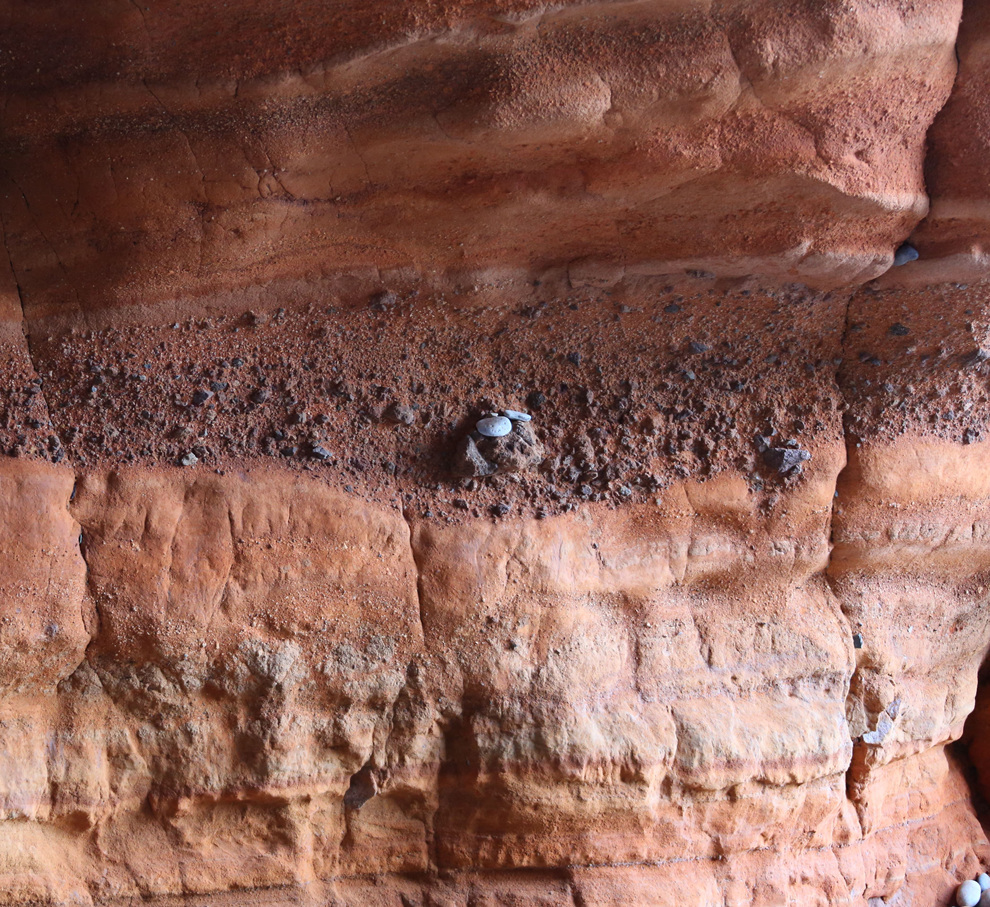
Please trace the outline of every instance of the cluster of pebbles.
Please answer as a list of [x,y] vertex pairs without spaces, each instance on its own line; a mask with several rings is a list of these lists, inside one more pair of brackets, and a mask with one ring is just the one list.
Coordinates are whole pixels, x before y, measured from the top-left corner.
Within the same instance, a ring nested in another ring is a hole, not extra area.
[[960,907],[990,907],[990,875],[982,873],[974,880],[966,880],[959,885],[956,894],[956,904]]
[[497,474],[517,473],[538,465],[543,461],[545,452],[531,426],[532,417],[526,413],[505,408],[499,412],[487,412],[476,422],[475,429],[462,439],[455,453],[453,467],[456,474],[465,477],[483,477]]

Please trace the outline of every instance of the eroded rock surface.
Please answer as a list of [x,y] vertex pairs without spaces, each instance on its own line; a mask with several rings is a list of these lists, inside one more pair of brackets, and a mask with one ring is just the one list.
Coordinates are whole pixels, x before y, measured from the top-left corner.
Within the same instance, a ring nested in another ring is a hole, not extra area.
[[[0,365],[0,904],[379,905],[389,907],[941,904],[990,857],[982,822],[990,780],[989,698],[982,668],[990,642],[990,283],[985,278],[987,14],[979,2],[765,2],[232,4],[119,2],[11,4],[0,11]],[[478,415],[511,408],[534,416],[505,439],[472,438]],[[910,237],[921,258],[889,272],[895,248]]]
[[75,5],[71,38],[53,46],[63,7],[12,4],[5,29],[5,221],[7,242],[28,307],[40,314],[179,302],[208,296],[217,305],[230,293],[239,304],[270,281],[307,282],[319,276],[373,282],[376,270],[519,275],[570,262],[605,283],[614,272],[673,274],[687,268],[834,284],[874,277],[889,266],[894,248],[928,210],[921,173],[926,132],[953,85],[960,2],[750,3],[465,3],[442,12],[428,2],[394,4],[238,3],[224,7],[177,1],[147,4]]
[[[23,685],[5,696],[4,883],[17,900],[103,900],[289,886],[363,903],[350,878],[375,875],[394,890],[439,892],[429,873],[456,869],[460,886],[529,897],[511,872],[538,869],[566,895],[606,904],[619,883],[624,903],[661,903],[645,891],[732,891],[753,904],[798,899],[815,890],[832,904],[951,886],[952,864],[969,870],[989,854],[959,762],[946,750],[974,705],[977,666],[990,638],[990,621],[981,609],[978,499],[970,468],[988,456],[983,448],[905,442],[844,469],[835,554],[830,555],[831,502],[846,452],[836,444],[817,449],[812,465],[768,512],[740,476],[674,484],[656,503],[610,510],[603,504],[553,518],[439,525],[327,490],[320,479],[264,470],[225,476],[134,469],[87,475],[66,510],[71,473],[25,464],[4,467],[5,483],[52,497],[53,537],[23,540],[45,561],[61,532],[66,578],[54,577],[40,602],[28,586],[9,590],[4,600],[40,615],[25,662],[4,668]],[[644,865],[620,883],[607,871],[572,866]],[[880,741],[865,742],[895,701],[894,724]],[[64,621],[65,657],[52,654],[54,617]],[[961,498],[978,510],[938,515],[943,501]],[[771,866],[806,865],[804,879]],[[907,555],[927,566],[904,575]]]
[[961,26],[957,49],[959,67],[953,93],[933,125],[930,135],[931,149],[926,170],[926,179],[932,199],[931,212],[919,229],[918,240],[927,259],[934,259],[925,270],[927,280],[966,281],[984,275],[990,259],[990,146],[990,11],[984,3],[968,3]]

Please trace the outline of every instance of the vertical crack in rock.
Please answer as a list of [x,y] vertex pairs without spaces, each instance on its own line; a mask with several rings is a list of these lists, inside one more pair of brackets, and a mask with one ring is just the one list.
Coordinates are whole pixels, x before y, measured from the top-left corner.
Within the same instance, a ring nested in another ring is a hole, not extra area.
[[[24,338],[25,350],[31,370],[38,376],[38,371],[32,354],[31,339],[25,309],[24,291],[17,274],[8,241],[8,231],[6,222],[3,217],[2,207],[0,210],[0,234],[3,240],[3,245],[12,279],[13,279],[21,314],[20,326]],[[45,400],[45,407],[47,412],[49,408]]]
[[955,69],[952,86],[942,105],[933,117],[926,133],[924,158],[922,165],[922,177],[925,184],[925,191],[929,201],[929,207],[924,217],[914,225],[911,235],[918,233],[924,233],[932,218],[931,202],[932,197],[929,191],[928,180],[929,174],[938,160],[937,151],[932,140],[932,133],[943,113],[956,93],[960,75],[963,71],[962,59],[959,47],[959,35],[966,9],[976,5],[972,0],[964,0],[960,7],[960,17],[956,24],[956,32],[953,47],[953,54],[955,62]]
[[[17,296],[21,315],[20,326],[24,341],[24,352],[30,372],[42,382],[39,395],[48,429],[58,440],[58,449],[65,456],[65,443],[52,416],[52,408],[49,403],[36,359],[37,354],[34,347],[26,309],[24,290],[17,272],[8,239],[8,225],[3,216],[3,209],[0,205],[0,235]],[[4,172],[4,177],[17,189],[24,201],[25,207],[28,205],[27,198],[8,173]],[[79,298],[78,289],[73,287],[77,299]]]
[[3,211],[0,207],[0,232],[12,279],[13,279],[21,312],[21,328],[28,346],[28,353],[30,357],[30,348],[24,302],[24,293],[14,265],[8,241],[8,230],[6,222],[3,216]]
[[[835,519],[837,510],[842,504],[841,490],[844,477],[850,466],[851,453],[859,437],[854,433],[849,414],[851,402],[846,392],[845,365],[852,327],[852,307],[857,290],[850,290],[847,295],[843,328],[839,349],[840,362],[835,372],[835,386],[842,404],[842,428],[846,451],[846,463],[837,475],[829,517],[829,559],[825,569],[825,578],[838,603],[840,611],[848,626],[848,633],[851,641],[855,629],[835,582],[832,570],[835,542]],[[865,745],[860,741],[852,739],[853,750],[845,780],[846,796],[852,802],[861,821],[863,817],[863,807],[860,788],[865,767]],[[961,9],[953,46],[956,68],[953,84],[958,77],[961,64],[958,43],[958,34],[963,14]],[[926,137],[925,156],[922,165],[922,181],[925,182],[933,158],[930,141]],[[848,717],[850,704],[854,695],[858,665],[854,665],[853,671],[849,678],[849,689],[846,700]],[[928,125],[929,134],[952,95],[951,89]],[[911,233],[918,230],[925,218],[913,225]],[[930,200],[927,183],[923,189]]]
[[[81,603],[83,625],[90,631],[90,639],[84,651],[83,660],[92,666],[92,650],[98,639],[102,628],[102,618],[97,591],[94,587],[88,556],[88,546],[86,541],[84,528],[79,524],[78,548],[80,557],[83,563],[84,573],[84,584],[85,594]],[[92,605],[92,613],[88,616],[85,609],[87,595]],[[73,498],[81,476],[77,474],[73,490]]]
[[84,311],[83,301],[78,288],[70,278],[69,271],[59,253],[55,243],[42,228],[38,216],[33,212],[27,195],[23,189],[9,172],[5,171],[4,174],[7,180],[14,188],[23,201],[24,209],[33,221],[38,235],[50,251],[62,275],[62,282],[71,290],[80,312]]
[[586,902],[584,897],[580,890],[572,883],[568,885],[569,890],[574,906],[575,907],[586,907]]
[[414,525],[408,514],[404,509],[400,508],[400,513],[407,526],[408,534],[408,541],[412,562],[415,572],[415,591],[417,603],[417,611],[424,651],[425,653],[427,647],[426,640],[426,632],[423,617],[422,562],[421,556],[417,549],[414,538]]
[[[841,503],[840,490],[843,477],[849,468],[851,437],[847,419],[848,403],[844,386],[842,372],[844,365],[846,348],[851,326],[850,321],[854,293],[850,290],[846,299],[842,333],[839,344],[839,362],[835,369],[833,379],[836,392],[840,400],[843,438],[846,450],[846,462],[836,475],[828,522],[829,554],[824,573],[825,579],[839,607],[839,613],[846,622],[848,640],[852,640],[853,628],[832,574],[833,555],[835,547],[835,524],[836,512]],[[847,799],[852,800],[859,815],[860,807],[855,787],[855,774],[857,750],[856,741],[851,739],[853,751],[845,776],[845,788]],[[849,685],[846,696],[846,712],[848,728],[848,707],[853,691],[857,667],[854,663],[853,670],[848,679]]]
[[[408,530],[408,540],[415,577],[415,590],[417,609],[421,638],[421,658],[429,658],[430,652],[424,619],[424,597],[422,585],[424,572],[422,556],[418,548],[414,535],[414,525],[407,511],[400,507],[400,512]],[[424,810],[424,819],[426,838],[427,860],[431,872],[438,868],[438,851],[436,831],[436,822],[440,807],[439,781],[447,755],[446,750],[440,756],[440,764],[437,770],[436,785],[433,792],[432,810]],[[394,731],[396,706],[403,695],[414,684],[421,692],[423,687],[414,655],[412,662],[408,665],[406,680],[392,707],[392,726],[390,730],[389,739]],[[435,703],[433,702],[434,720],[438,721],[440,717]],[[429,698],[430,694],[426,693],[423,698]]]

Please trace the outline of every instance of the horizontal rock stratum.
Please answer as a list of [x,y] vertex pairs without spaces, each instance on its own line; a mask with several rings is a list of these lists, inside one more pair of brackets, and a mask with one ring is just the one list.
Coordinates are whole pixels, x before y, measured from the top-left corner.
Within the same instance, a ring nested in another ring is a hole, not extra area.
[[[16,275],[32,315],[213,296],[279,280],[387,271],[523,273],[581,259],[650,275],[696,269],[835,285],[876,277],[890,265],[893,248],[929,210],[922,169],[928,130],[953,87],[960,2],[668,2],[664,0],[590,3],[470,2],[441,9],[431,2],[300,3],[90,2],[11,5],[4,40],[5,232]],[[981,76],[973,72],[953,110],[970,130]]]
[[[0,3],[0,596],[0,905],[177,907],[608,907],[949,904],[956,884],[990,864],[984,809],[990,790],[990,699],[983,666],[990,642],[990,92],[990,17],[977,0],[533,3],[526,0],[205,3],[195,0]],[[491,474],[463,477],[463,453],[478,418],[507,409],[532,413],[522,453],[505,440]],[[919,260],[890,268],[905,240]]]

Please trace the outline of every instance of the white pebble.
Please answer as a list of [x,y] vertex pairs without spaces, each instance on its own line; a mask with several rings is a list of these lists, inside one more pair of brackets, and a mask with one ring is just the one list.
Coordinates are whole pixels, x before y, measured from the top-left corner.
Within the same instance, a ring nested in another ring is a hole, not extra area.
[[981,873],[976,880],[979,885],[983,891],[987,891],[990,887],[990,876],[986,873]]
[[512,410],[503,410],[502,415],[510,420],[527,422],[531,421],[532,417],[530,414]]
[[967,880],[960,884],[959,888],[957,889],[956,900],[958,907],[977,907],[981,898],[982,890],[978,882],[971,880]]
[[494,438],[501,437],[509,434],[512,430],[512,424],[510,420],[503,416],[494,416],[481,419],[477,422],[476,427],[477,431],[485,437]]

